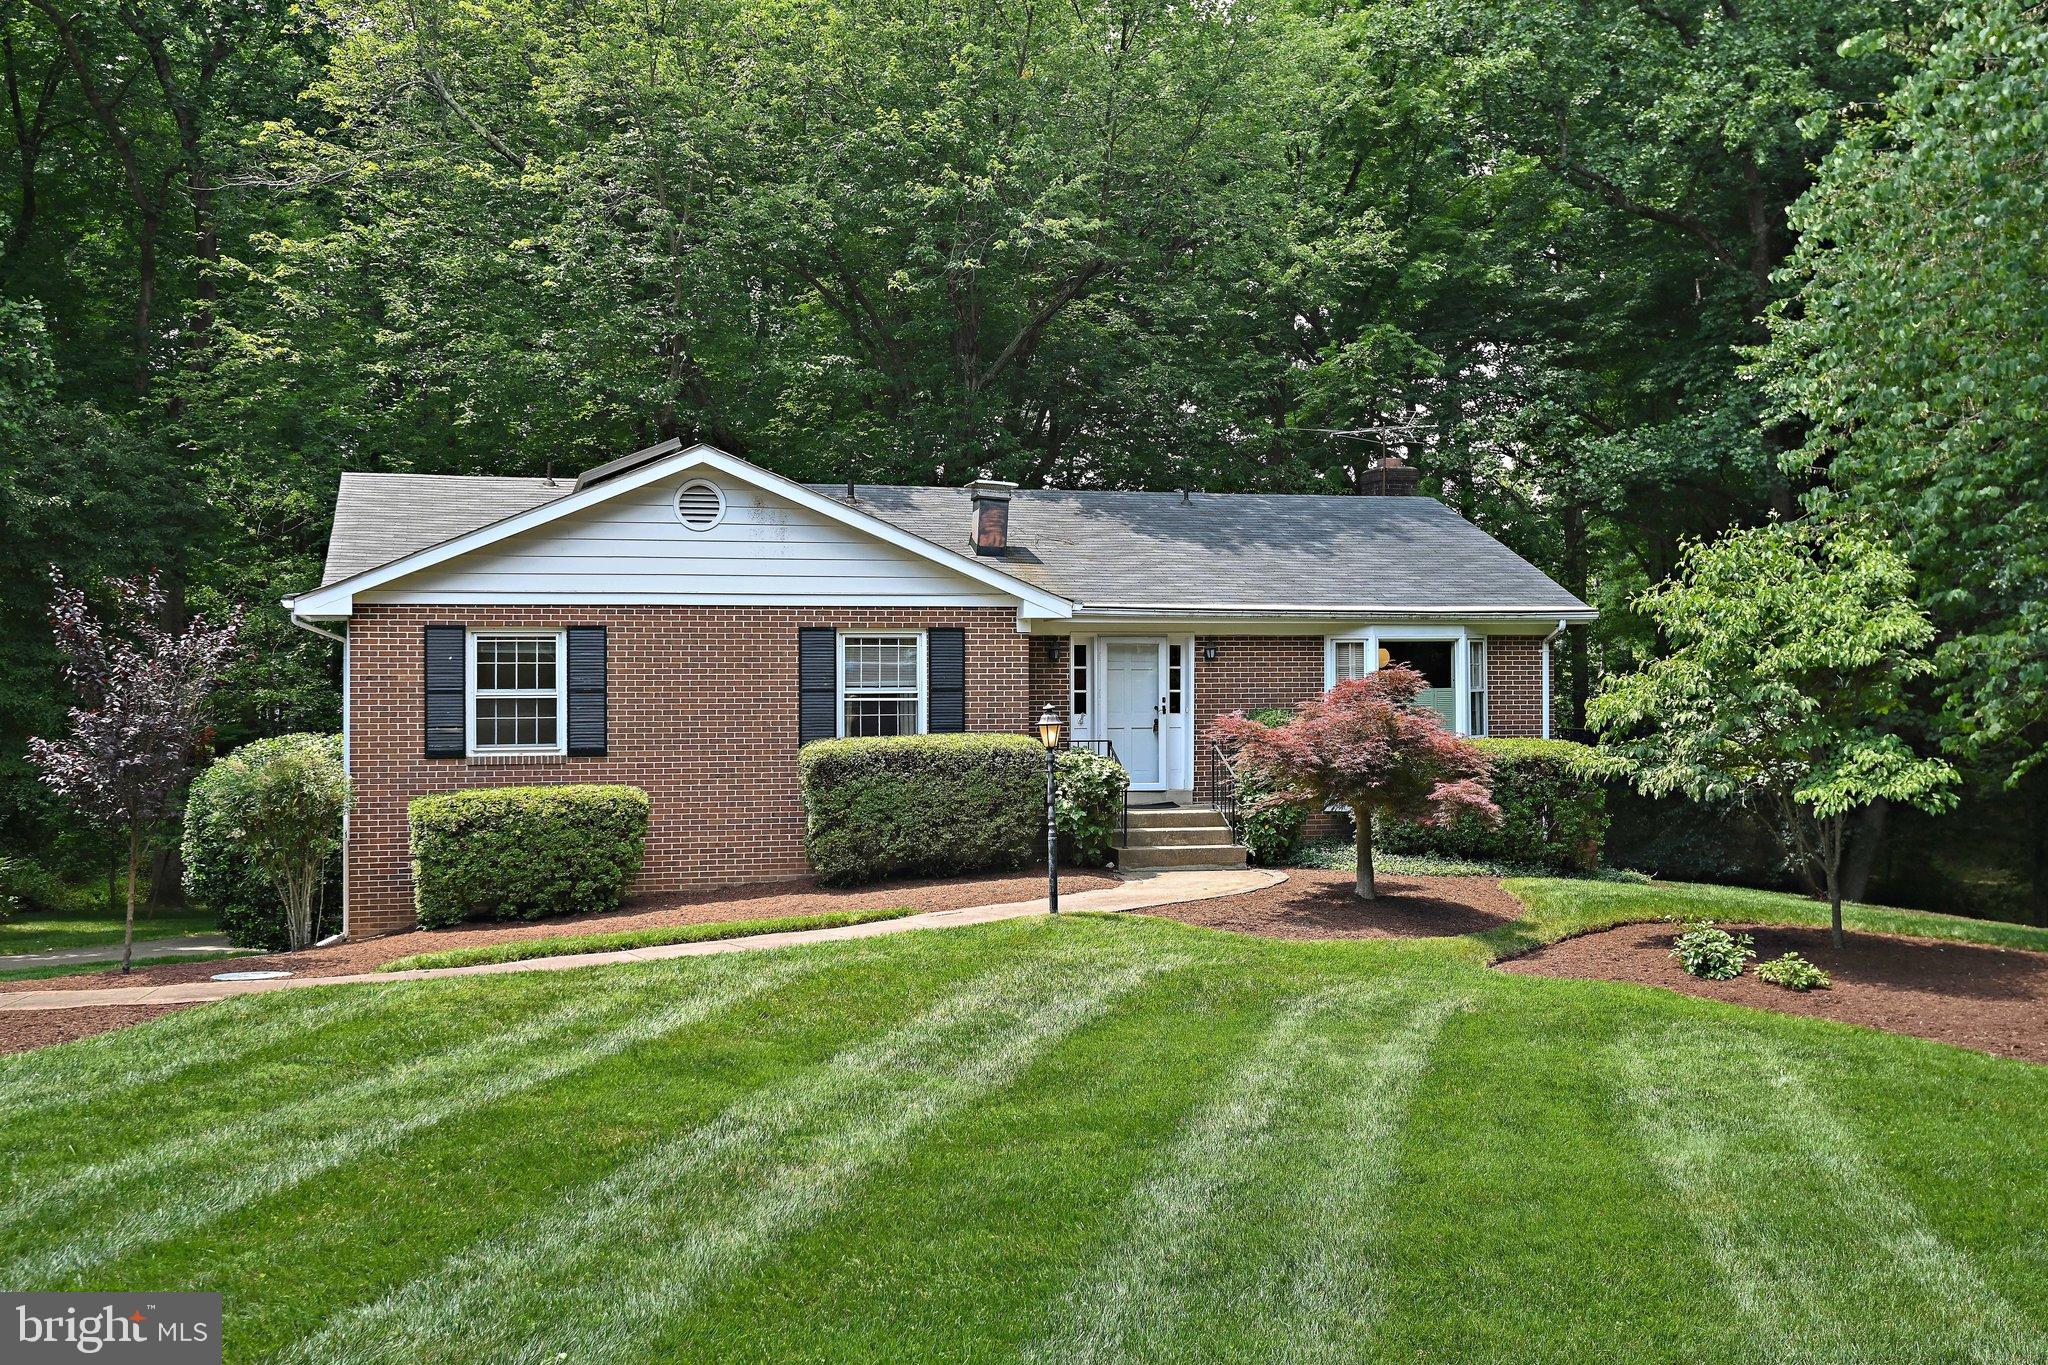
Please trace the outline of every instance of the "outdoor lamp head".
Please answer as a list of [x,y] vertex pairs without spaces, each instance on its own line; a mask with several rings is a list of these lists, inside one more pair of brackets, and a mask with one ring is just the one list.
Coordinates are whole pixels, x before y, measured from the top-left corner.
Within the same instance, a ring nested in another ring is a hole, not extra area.
[[1043,710],[1038,722],[1038,731],[1042,744],[1049,750],[1057,747],[1061,735],[1062,723],[1053,705],[1047,704]]

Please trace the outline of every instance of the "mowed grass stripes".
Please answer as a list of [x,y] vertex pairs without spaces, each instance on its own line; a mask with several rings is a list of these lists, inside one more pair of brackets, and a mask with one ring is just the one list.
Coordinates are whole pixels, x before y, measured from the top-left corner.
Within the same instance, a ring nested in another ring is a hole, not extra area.
[[1277,944],[1142,920],[1074,917],[657,965],[284,994],[187,1012],[137,1029],[0,1062],[6,1116],[0,1257],[6,1287],[207,1288],[226,1297],[230,1361],[1040,1360],[2035,1359],[2048,1349],[2048,1183],[2037,1136],[2048,1129],[2048,1071],[1924,1043],[1630,988],[1501,976],[1422,944]]

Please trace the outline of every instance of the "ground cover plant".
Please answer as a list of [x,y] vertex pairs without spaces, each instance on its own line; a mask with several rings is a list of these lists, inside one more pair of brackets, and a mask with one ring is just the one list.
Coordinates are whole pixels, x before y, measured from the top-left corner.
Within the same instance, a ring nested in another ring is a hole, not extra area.
[[1782,956],[1759,965],[1755,974],[1765,982],[1799,992],[1830,989],[1832,983],[1827,973],[1797,952],[1786,952]]
[[745,920],[678,924],[638,929],[508,941],[465,948],[415,954],[387,962],[377,969],[386,972],[475,965],[745,937],[803,930],[836,928],[900,918],[917,912],[908,906],[867,910],[833,911]]
[[[1150,918],[1073,915],[798,949],[617,968],[286,992],[183,1012],[128,1031],[1,1061],[0,1279],[28,1289],[141,1283],[222,1291],[230,1361],[709,1360],[1779,1359],[1789,1331],[1814,1359],[2022,1360],[2048,1350],[2048,1286],[2020,1229],[2048,1220],[2048,1174],[2026,1156],[2048,1115],[2048,1070],[1913,1039],[1625,986],[1512,977],[1484,967],[1495,948],[1472,940],[1289,943],[1201,931]],[[1695,890],[1547,880],[1521,884],[1545,933],[1622,910],[1655,919]],[[1719,1198],[1729,1187],[1775,1191],[1767,1201]]]
[[1674,943],[1672,954],[1688,974],[1707,980],[1730,980],[1741,974],[1747,962],[1756,956],[1753,937],[1747,934],[1732,933],[1708,921],[1689,925],[1680,932]]

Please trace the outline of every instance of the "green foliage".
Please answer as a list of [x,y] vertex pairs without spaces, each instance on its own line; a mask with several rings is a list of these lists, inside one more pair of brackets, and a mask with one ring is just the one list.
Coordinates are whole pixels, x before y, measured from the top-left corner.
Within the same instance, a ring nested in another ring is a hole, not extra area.
[[1060,752],[1057,761],[1055,816],[1064,851],[1079,864],[1096,866],[1108,863],[1113,839],[1119,834],[1129,778],[1120,764],[1091,750],[1071,749]]
[[1711,921],[1700,921],[1691,924],[1677,936],[1671,953],[1689,975],[1708,980],[1730,980],[1740,975],[1746,962],[1755,957],[1753,936],[1746,934],[1732,935]]
[[[1311,812],[1306,804],[1270,802],[1275,789],[1262,773],[1248,767],[1237,779],[1239,836],[1252,862],[1264,866],[1285,866],[1294,863],[1301,851],[1302,841]],[[1269,727],[1283,726],[1294,717],[1293,707],[1267,707],[1248,712],[1250,720]]]
[[818,880],[829,885],[854,885],[894,876],[930,876],[1025,867],[1041,854],[1044,837],[1046,751],[1035,738],[1023,735],[949,734],[817,741],[800,749],[799,770],[806,811],[805,851]]
[[1800,992],[1831,988],[1831,979],[1825,971],[1792,950],[1778,958],[1761,964],[1756,969],[1756,976],[1764,982]]
[[17,913],[40,914],[74,914],[90,910],[96,903],[91,890],[70,885],[31,858],[0,856],[0,921]]
[[651,806],[645,791],[621,785],[561,785],[475,789],[417,797],[408,806],[418,922],[424,927],[440,927],[472,919],[538,919],[554,915],[603,912],[617,907],[640,870]]
[[1677,574],[1639,603],[1669,642],[1670,652],[1636,673],[1608,679],[1588,712],[1615,757],[1647,796],[1680,793],[1697,801],[1743,800],[1774,816],[1796,853],[1837,901],[1846,814],[1879,799],[1939,810],[1953,803],[1957,774],[1947,762],[1918,756],[1897,732],[1910,683],[1931,669],[1924,655],[1934,629],[1910,597],[1911,572],[1899,556],[1866,535],[1801,524],[1759,527],[1688,549]]
[[[339,735],[293,734],[254,742],[213,763],[194,780],[187,798],[181,848],[185,894],[193,907],[214,915],[222,932],[237,946],[281,951],[294,946],[287,917],[285,896],[276,871],[278,850],[295,843],[297,851],[286,856],[309,861],[317,870],[316,894],[323,896],[338,885],[342,809],[346,796],[346,776],[342,769],[342,743]],[[292,791],[315,796],[315,809],[289,813],[299,803]]]
[[1380,847],[1396,852],[1421,853],[1564,872],[1587,871],[1600,866],[1603,836],[1608,824],[1604,778],[1608,767],[1593,749],[1563,740],[1480,739],[1472,741],[1489,762],[1492,799],[1502,816],[1498,824],[1466,816],[1440,825],[1384,820],[1375,832]]
[[379,973],[479,965],[784,933],[852,926],[906,917],[917,912],[908,906],[864,910],[828,911],[745,920],[689,923],[609,932],[507,940],[464,948],[408,955],[378,966]]
[[1798,292],[1771,316],[1771,341],[1754,359],[1785,417],[1806,435],[1789,462],[1826,475],[1811,503],[1820,515],[1873,530],[1908,557],[1943,637],[1936,658],[1942,729],[1957,753],[2017,776],[2048,754],[2048,533],[2048,376],[2040,345],[2048,327],[2048,206],[2041,167],[2048,158],[2048,32],[2039,6],[2022,0],[1975,0],[1947,11],[1926,60],[1873,115],[1866,106],[1844,106],[1845,131],[1791,216],[1801,242],[1786,274]]

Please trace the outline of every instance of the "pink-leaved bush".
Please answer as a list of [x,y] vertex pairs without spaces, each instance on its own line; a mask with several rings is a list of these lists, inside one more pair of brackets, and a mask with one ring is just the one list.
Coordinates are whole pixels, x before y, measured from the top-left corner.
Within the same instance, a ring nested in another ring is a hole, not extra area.
[[1219,719],[1210,730],[1241,770],[1257,772],[1268,791],[1246,809],[1299,804],[1315,809],[1332,804],[1348,805],[1356,821],[1358,897],[1376,898],[1371,842],[1375,815],[1435,825],[1466,815],[1497,822],[1501,815],[1491,798],[1487,760],[1473,744],[1447,730],[1437,712],[1415,703],[1426,682],[1415,670],[1397,664],[1338,684],[1322,697],[1300,703],[1292,720],[1272,727],[1238,714]]

